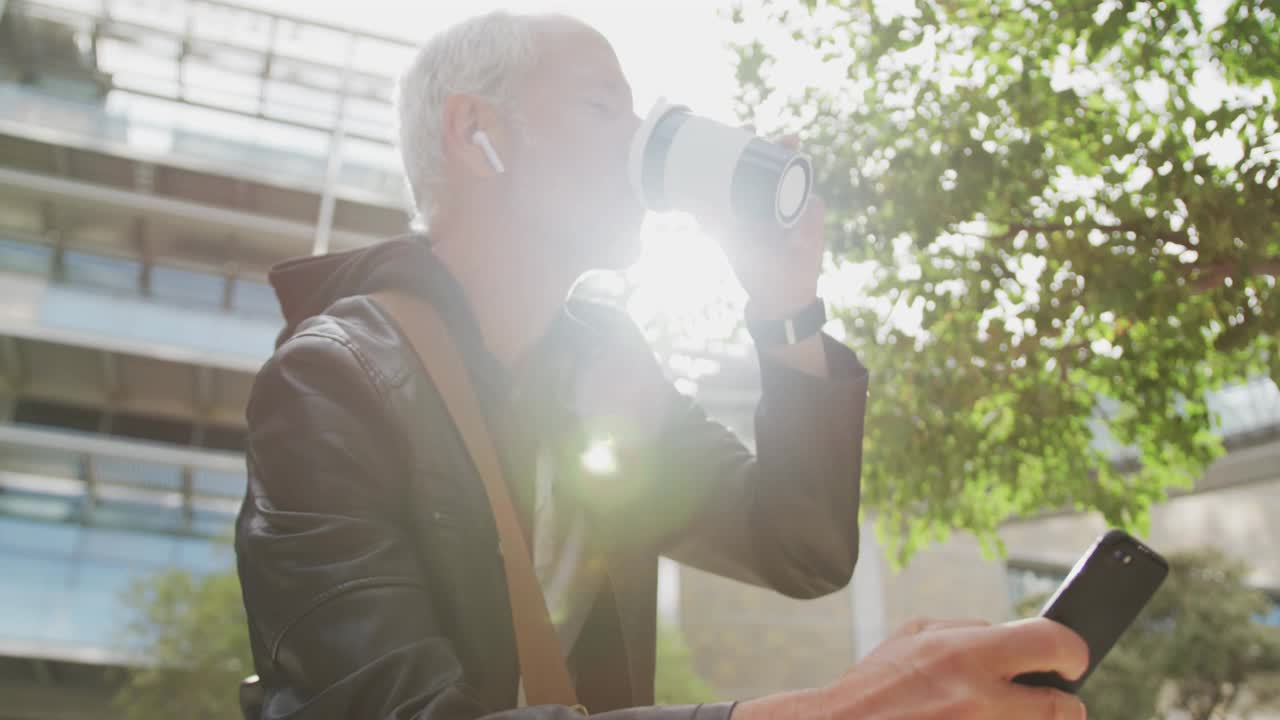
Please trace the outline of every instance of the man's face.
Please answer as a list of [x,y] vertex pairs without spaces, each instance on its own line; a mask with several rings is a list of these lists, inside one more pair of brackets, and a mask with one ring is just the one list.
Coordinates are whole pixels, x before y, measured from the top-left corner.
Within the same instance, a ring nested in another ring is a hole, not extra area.
[[630,89],[610,44],[594,30],[569,19],[548,18],[539,39],[539,58],[518,95],[520,111],[512,137],[511,190],[518,217],[533,224],[547,251],[583,269],[624,267],[634,261],[638,251],[638,232],[645,211],[628,184],[627,163],[630,142],[639,124]]

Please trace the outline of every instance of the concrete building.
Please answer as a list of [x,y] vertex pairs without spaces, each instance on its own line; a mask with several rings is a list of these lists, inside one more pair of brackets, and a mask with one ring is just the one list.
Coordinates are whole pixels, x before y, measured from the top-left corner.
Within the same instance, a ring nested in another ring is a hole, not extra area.
[[[388,69],[403,66],[413,49],[405,42],[212,0],[160,3],[145,0],[0,0],[0,693],[0,718],[111,718],[112,670],[138,661],[123,626],[128,616],[119,594],[133,578],[174,566],[200,573],[227,569],[233,561],[225,541],[244,489],[244,407],[254,372],[269,354],[281,320],[264,274],[273,263],[292,256],[354,247],[402,232],[407,225],[398,162],[391,143]],[[1101,529],[1094,517],[1059,515],[1010,524],[1001,532],[1013,553],[1007,561],[988,561],[964,537],[924,552],[903,572],[891,572],[868,533],[852,589],[804,604],[666,563],[662,568],[661,612],[685,631],[704,675],[724,697],[745,697],[832,680],[906,618],[920,614],[1004,618],[1017,597],[1048,588]],[[1161,505],[1154,516],[1152,541],[1161,548],[1214,544],[1251,561],[1259,586],[1280,592],[1280,399],[1273,384],[1261,381],[1219,396],[1233,448],[1195,490]],[[697,394],[709,410],[749,438],[755,369],[731,358],[715,358],[722,372],[699,380]]]
[[264,274],[271,264],[291,256],[349,248],[403,232],[406,224],[398,159],[391,145],[389,68],[405,64],[414,48],[400,41],[216,2],[155,3],[142,0],[0,2],[0,419],[0,718],[110,718],[111,668],[133,662],[120,594],[132,579],[171,566],[202,573],[232,566],[228,537],[245,485],[243,411],[254,373],[271,350],[281,322]]

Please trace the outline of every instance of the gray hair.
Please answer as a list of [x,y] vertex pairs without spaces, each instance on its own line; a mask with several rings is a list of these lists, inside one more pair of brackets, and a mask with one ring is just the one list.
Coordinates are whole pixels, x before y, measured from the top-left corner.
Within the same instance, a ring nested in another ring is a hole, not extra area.
[[506,112],[514,112],[515,84],[535,59],[534,16],[518,15],[503,11],[495,11],[463,21],[440,32],[426,43],[399,77],[396,90],[399,148],[408,188],[420,221],[428,222],[439,209],[439,194],[444,181],[443,114],[445,100],[450,94],[463,93],[488,98]]

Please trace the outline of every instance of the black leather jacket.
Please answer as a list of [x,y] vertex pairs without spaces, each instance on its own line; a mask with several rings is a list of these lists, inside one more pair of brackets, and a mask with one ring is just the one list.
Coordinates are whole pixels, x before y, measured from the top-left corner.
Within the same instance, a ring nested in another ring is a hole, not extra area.
[[[454,720],[488,717],[524,720],[577,717],[565,706],[516,708],[518,671],[497,537],[481,484],[432,384],[404,339],[365,294],[389,286],[421,294],[440,308],[467,359],[490,414],[498,412],[508,391],[481,344],[458,292],[420,238],[410,237],[352,253],[296,261],[272,273],[288,322],[278,349],[256,378],[247,412],[249,488],[237,524],[235,543],[254,659],[265,698],[259,717]],[[858,476],[867,374],[850,351],[826,338],[831,379],[808,376],[762,359],[763,396],[756,415],[757,457],[664,380],[642,336],[621,314],[588,305],[549,336],[571,379],[592,363],[619,362],[610,391],[623,397],[611,418],[644,406],[644,426],[604,502],[592,510],[594,541],[608,559],[609,578],[569,658],[582,702],[598,717],[613,720],[717,720],[728,717],[732,703],[682,707],[646,707],[653,699],[657,559],[660,555],[799,598],[816,597],[847,585],[857,557]]]

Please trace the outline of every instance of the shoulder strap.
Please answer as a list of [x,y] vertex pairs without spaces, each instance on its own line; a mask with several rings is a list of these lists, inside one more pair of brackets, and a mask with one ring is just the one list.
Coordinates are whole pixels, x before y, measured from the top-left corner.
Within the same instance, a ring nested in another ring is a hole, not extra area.
[[466,367],[448,330],[433,306],[417,298],[400,292],[379,292],[369,296],[392,320],[409,342],[442,398],[482,480],[496,523],[506,577],[521,676],[526,697],[530,705],[559,704],[573,707],[585,716],[588,712],[579,703],[568,673],[558,637],[532,566],[530,553],[519,523],[500,461],[477,400]]

